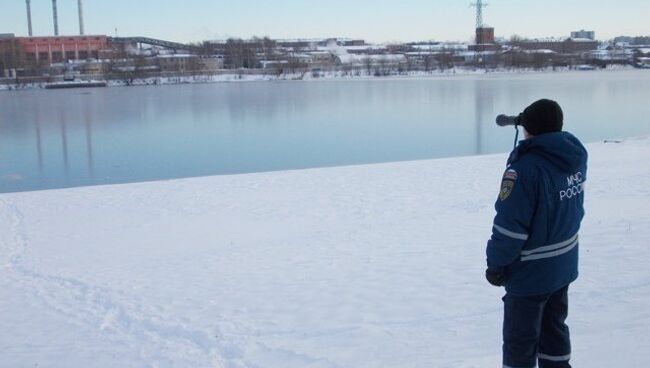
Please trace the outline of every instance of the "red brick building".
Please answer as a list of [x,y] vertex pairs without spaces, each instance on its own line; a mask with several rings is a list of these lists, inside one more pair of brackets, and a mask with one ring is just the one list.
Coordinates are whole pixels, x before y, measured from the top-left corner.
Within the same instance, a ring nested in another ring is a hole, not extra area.
[[490,27],[482,27],[476,29],[476,37],[475,41],[477,45],[486,44],[495,44],[494,28]]
[[531,40],[519,41],[512,44],[513,46],[517,46],[525,50],[550,50],[560,54],[576,54],[596,50],[598,47],[599,42],[594,40],[586,39],[578,39],[569,38],[561,40]]
[[82,35],[78,36],[56,36],[34,37],[17,37],[16,40],[21,53],[26,63],[49,64],[71,60],[84,60],[90,58],[99,58],[100,52],[108,48],[108,43],[107,36],[103,35]]
[[20,62],[20,53],[19,46],[13,34],[0,34],[0,77],[4,77],[4,69],[16,68]]

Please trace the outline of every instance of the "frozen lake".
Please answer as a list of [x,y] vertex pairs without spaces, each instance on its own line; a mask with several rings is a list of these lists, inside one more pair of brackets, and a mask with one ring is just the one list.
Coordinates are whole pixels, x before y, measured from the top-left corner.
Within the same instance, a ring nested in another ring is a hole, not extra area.
[[544,97],[556,99],[565,109],[565,128],[587,142],[613,138],[650,134],[650,72],[641,70],[543,74],[439,77],[424,79],[369,80],[302,82],[260,82],[47,91],[39,90],[0,93],[0,192],[9,192],[214,175],[372,163],[503,152],[511,148],[514,129],[495,127],[493,118],[500,113],[516,114],[532,101]]

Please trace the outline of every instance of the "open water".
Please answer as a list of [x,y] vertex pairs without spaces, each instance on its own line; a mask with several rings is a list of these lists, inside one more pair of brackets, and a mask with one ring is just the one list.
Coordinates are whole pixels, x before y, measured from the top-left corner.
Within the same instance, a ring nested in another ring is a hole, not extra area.
[[586,142],[650,134],[650,70],[626,70],[559,73],[463,76],[410,79],[341,80],[309,82],[252,82],[64,90],[36,90],[0,92],[0,192],[11,192],[201,176],[322,167],[507,152],[513,147],[514,128],[496,128],[493,118],[500,113],[516,114],[537,98],[553,98],[563,106],[565,113],[565,128]]

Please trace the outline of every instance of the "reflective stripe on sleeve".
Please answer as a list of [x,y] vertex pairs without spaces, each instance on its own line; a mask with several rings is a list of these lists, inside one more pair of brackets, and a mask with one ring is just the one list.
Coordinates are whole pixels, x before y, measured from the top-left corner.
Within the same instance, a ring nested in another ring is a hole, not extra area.
[[529,237],[529,235],[520,233],[517,233],[504,228],[495,224],[492,226],[500,233],[511,238],[518,240],[527,240]]
[[559,362],[568,361],[570,360],[571,356],[570,354],[562,356],[553,356],[545,354],[539,353],[538,354],[538,358],[555,362]]

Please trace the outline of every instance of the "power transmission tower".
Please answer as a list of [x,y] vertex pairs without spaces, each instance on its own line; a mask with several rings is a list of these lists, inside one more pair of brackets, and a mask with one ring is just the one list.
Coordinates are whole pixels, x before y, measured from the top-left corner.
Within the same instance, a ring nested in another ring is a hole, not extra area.
[[476,7],[477,11],[476,12],[476,28],[482,28],[484,27],[483,18],[483,9],[489,5],[488,3],[483,1],[484,0],[476,0],[476,2],[475,3],[471,3],[470,6],[475,7]]
[[478,65],[485,62],[484,58],[481,57],[481,50],[478,46],[483,43],[483,32],[485,32],[484,28],[483,17],[483,9],[488,6],[488,3],[481,0],[475,0],[475,2],[469,5],[476,8],[476,29],[475,27],[476,35],[476,41],[477,47],[475,50],[475,61],[476,65]]

